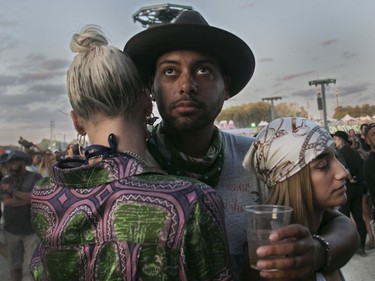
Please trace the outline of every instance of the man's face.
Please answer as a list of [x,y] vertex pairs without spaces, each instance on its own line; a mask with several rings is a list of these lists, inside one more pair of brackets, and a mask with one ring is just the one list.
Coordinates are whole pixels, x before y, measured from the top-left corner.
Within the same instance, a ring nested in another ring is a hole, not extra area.
[[375,152],[375,127],[373,127],[373,129],[372,127],[368,133],[367,132],[366,138],[366,142],[371,146],[371,150]]
[[219,61],[212,57],[196,51],[180,50],[166,53],[160,56],[157,61],[155,75],[152,87],[152,93],[158,107],[159,112],[163,119],[166,125],[172,127],[177,130],[186,131],[186,132],[200,129],[213,124],[215,119],[220,112],[222,108],[224,101],[229,98],[229,78],[223,76],[220,67]]
[[341,148],[344,144],[344,143],[343,139],[337,136],[334,136],[333,139],[334,139],[336,148]]
[[7,167],[10,175],[17,176],[22,174],[25,170],[25,162],[22,160],[11,160],[7,162]]

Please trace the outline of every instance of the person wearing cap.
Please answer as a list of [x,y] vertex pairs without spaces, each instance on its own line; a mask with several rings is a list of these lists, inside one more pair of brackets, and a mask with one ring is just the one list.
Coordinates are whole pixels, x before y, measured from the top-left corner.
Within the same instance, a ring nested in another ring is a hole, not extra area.
[[[254,139],[220,131],[214,124],[215,119],[220,112],[225,101],[237,95],[247,84],[253,75],[255,67],[255,59],[253,53],[247,44],[237,36],[227,31],[209,25],[198,11],[184,11],[171,23],[152,26],[129,39],[124,48],[124,52],[132,58],[141,74],[145,83],[157,105],[162,122],[155,126],[148,143],[148,150],[158,165],[170,174],[186,176],[196,178],[212,186],[221,195],[225,205],[226,224],[232,261],[232,267],[236,280],[240,280],[240,271],[242,266],[246,272],[250,266],[245,261],[247,250],[246,223],[243,206],[261,203],[264,196],[256,175],[247,172],[242,165],[243,158]],[[296,278],[305,277],[320,266],[319,262],[314,263],[314,253],[324,253],[324,248],[314,240],[306,227],[295,225],[284,228],[278,232],[280,239],[293,238],[290,243],[294,250],[291,254],[296,258],[284,266],[282,272],[286,278],[292,275]],[[326,228],[322,228],[321,235],[328,235],[327,239],[336,241],[332,244],[334,254],[332,268],[339,268],[348,261],[356,249],[353,243],[357,238],[357,233],[350,220],[339,214],[331,212],[326,218]],[[276,247],[267,250],[271,256],[275,250],[286,251]],[[345,234],[340,233],[344,229]]]
[[5,241],[7,258],[10,270],[10,280],[15,281],[22,280],[23,273],[22,268],[24,263],[28,264],[31,260],[32,254],[37,242],[37,237],[31,224],[31,216],[30,207],[31,191],[36,182],[42,178],[40,174],[26,170],[26,166],[31,164],[32,161],[29,155],[21,151],[13,151],[2,155],[0,161],[6,164],[8,175],[1,180],[0,185],[0,197],[3,202],[4,208],[4,237]]
[[349,218],[353,216],[357,230],[361,240],[360,247],[357,253],[364,257],[366,257],[365,248],[367,232],[365,223],[363,219],[362,204],[364,193],[363,161],[363,160],[358,152],[350,147],[349,136],[345,131],[336,131],[333,135],[338,156],[338,158],[341,162],[349,171],[347,182],[347,196],[348,198],[346,203],[340,207],[340,211]]
[[[50,179],[37,184],[32,191],[32,222],[41,240],[30,265],[35,281],[68,281],[141,280],[146,281],[171,280],[211,280],[231,281],[230,260],[224,222],[223,202],[215,190],[197,180],[168,175],[163,170],[150,168],[145,161],[146,137],[145,126],[154,120],[151,116],[152,104],[149,95],[143,91],[143,85],[135,66],[128,56],[118,49],[108,45],[108,41],[101,28],[95,25],[88,25],[72,36],[71,49],[76,55],[67,72],[67,91],[72,108],[71,115],[74,126],[80,138],[79,142],[85,149],[85,159],[66,158],[53,165]],[[83,145],[86,135],[89,139],[90,146]]]
[[[371,150],[369,155],[364,164],[364,176],[366,184],[367,187],[370,195],[370,199],[373,206],[374,206],[375,202],[375,123],[369,123],[364,132],[364,135],[366,139],[367,144],[370,146]],[[375,219],[375,215],[373,213],[373,220]]]
[[[251,172],[255,171],[259,179],[265,183],[265,189],[266,197],[264,203],[272,205],[285,205],[293,208],[291,223],[304,225],[309,229],[314,238],[328,247],[326,241],[317,233],[321,225],[324,212],[346,203],[346,193],[345,179],[348,175],[347,171],[336,158],[334,141],[327,130],[310,120],[300,117],[286,117],[273,120],[259,131],[256,137],[243,161],[244,166]],[[343,280],[339,270],[327,272],[326,268],[330,258],[330,252],[321,258],[327,262],[316,275],[316,280]],[[260,260],[258,266],[264,261]]]

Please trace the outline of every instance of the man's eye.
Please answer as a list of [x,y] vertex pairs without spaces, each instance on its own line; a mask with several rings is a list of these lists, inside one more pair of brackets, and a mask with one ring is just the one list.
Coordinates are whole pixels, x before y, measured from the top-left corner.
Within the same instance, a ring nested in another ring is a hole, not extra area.
[[200,67],[199,69],[198,67],[197,73],[200,74],[208,74],[210,73],[210,69],[206,67]]
[[172,68],[166,68],[164,71],[165,75],[171,75],[175,74],[175,70]]

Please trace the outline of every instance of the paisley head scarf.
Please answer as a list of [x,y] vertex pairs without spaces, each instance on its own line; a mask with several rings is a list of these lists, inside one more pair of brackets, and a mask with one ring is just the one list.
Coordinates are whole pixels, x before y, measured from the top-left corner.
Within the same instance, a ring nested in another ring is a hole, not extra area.
[[328,131],[324,128],[310,120],[300,117],[287,117],[274,120],[259,131],[256,138],[245,157],[243,163],[244,167],[251,171],[255,171],[259,179],[263,181],[269,188],[295,174],[307,165],[330,146],[334,145],[334,141]]

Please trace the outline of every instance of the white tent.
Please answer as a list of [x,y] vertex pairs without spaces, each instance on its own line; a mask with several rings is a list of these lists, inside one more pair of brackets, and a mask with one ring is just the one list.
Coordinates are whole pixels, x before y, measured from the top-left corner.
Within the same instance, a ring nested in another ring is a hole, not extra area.
[[261,121],[258,125],[258,127],[260,127],[268,125],[268,122],[264,121]]
[[360,117],[360,121],[371,121],[371,117],[368,115],[364,116],[362,116]]
[[340,121],[346,122],[354,120],[355,120],[357,119],[353,117],[348,114],[346,114]]

